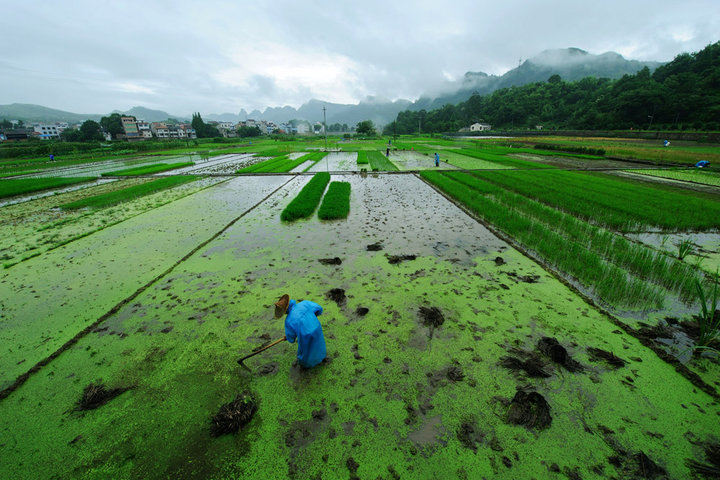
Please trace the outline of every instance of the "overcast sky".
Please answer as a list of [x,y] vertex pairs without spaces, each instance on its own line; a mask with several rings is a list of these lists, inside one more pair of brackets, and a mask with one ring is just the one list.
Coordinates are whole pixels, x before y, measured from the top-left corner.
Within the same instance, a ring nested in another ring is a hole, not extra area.
[[130,0],[116,1],[0,0],[0,104],[29,103],[80,113],[105,113],[142,106],[184,116],[196,111],[210,114],[288,105],[297,107],[312,98],[341,103],[357,103],[369,96],[411,100],[471,71],[502,74],[545,49],[576,47],[598,54],[614,50],[629,59],[668,61],[679,53],[696,51],[720,39],[720,0],[546,0],[366,1],[263,0],[241,1]]

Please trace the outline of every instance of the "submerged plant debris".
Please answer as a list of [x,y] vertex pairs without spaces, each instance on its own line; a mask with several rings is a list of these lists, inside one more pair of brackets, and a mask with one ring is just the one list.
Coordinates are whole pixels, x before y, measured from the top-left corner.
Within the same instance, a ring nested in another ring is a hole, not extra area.
[[574,372],[582,370],[582,366],[577,362],[571,358],[567,351],[555,338],[549,337],[542,337],[538,342],[538,350],[539,350],[546,355],[554,362],[564,367],[570,372]]
[[628,363],[624,359],[617,357],[614,353],[598,348],[592,347],[588,347],[587,350],[591,361],[598,362],[602,361],[606,363],[610,366],[616,369],[623,367]]
[[694,459],[686,459],[686,464],[694,474],[706,478],[711,478],[716,479],[720,478],[720,443],[706,443],[703,447],[705,458],[705,463]]
[[129,389],[130,387],[109,389],[101,382],[93,383],[86,386],[77,405],[76,409],[82,411],[95,409],[107,403],[111,400]]
[[327,298],[334,302],[340,306],[346,303],[346,297],[345,290],[340,288],[334,288],[326,293]]
[[415,255],[410,255],[412,254],[408,255],[388,255],[388,263],[391,264],[398,264],[405,261],[411,261],[416,259],[418,257]]
[[441,311],[438,307],[429,307],[421,306],[419,310],[420,316],[424,325],[432,328],[436,328],[440,326],[444,323],[445,319]]
[[383,250],[383,246],[381,242],[375,242],[377,243],[370,244],[366,246],[366,250],[369,251],[379,251]]
[[533,378],[548,378],[552,375],[546,371],[544,362],[536,355],[531,355],[525,361],[515,356],[505,356],[500,359],[500,365],[512,371],[521,371]]
[[550,426],[552,421],[549,404],[542,395],[534,391],[527,391],[519,389],[511,401],[507,413],[507,422],[511,424],[524,426],[530,429],[542,430]]
[[225,434],[237,433],[243,426],[250,422],[258,407],[254,396],[249,392],[245,392],[238,394],[234,400],[221,406],[217,414],[212,417],[211,434],[216,437]]
[[342,260],[338,257],[335,257],[331,258],[325,258],[317,260],[322,264],[327,265],[340,265],[342,264]]

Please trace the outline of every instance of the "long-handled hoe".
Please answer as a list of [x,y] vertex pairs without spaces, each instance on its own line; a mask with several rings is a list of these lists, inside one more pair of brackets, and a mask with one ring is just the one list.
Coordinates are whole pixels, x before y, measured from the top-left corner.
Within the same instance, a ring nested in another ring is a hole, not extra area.
[[237,362],[239,365],[249,371],[251,371],[249,367],[246,366],[243,362],[247,359],[260,353],[263,351],[268,349],[286,340],[285,336],[263,347],[244,357],[240,358]]

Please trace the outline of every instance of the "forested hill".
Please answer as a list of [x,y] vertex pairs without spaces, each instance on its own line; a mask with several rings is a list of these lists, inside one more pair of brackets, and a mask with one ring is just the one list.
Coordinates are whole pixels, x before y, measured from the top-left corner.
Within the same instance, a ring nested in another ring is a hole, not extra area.
[[384,134],[417,132],[419,123],[423,133],[453,132],[477,122],[490,123],[493,129],[533,129],[540,124],[545,129],[687,129],[720,130],[720,42],[716,42],[696,53],[679,55],[671,62],[659,67],[652,74],[647,67],[632,75],[626,75],[616,80],[588,77],[572,82],[565,81],[558,75],[552,75],[547,81],[500,89],[488,95],[474,95],[467,101],[428,111],[404,111],[399,114],[395,121],[385,127]]

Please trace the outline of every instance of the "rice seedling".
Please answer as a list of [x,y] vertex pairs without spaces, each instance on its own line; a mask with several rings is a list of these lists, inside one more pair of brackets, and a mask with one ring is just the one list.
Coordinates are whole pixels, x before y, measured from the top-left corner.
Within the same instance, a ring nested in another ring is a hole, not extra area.
[[47,190],[59,188],[90,181],[95,180],[95,177],[76,177],[74,178],[40,178],[4,180],[0,182],[0,198],[8,197]]
[[146,175],[152,174],[194,165],[194,162],[181,162],[170,164],[162,163],[143,166],[103,173],[102,176],[123,176]]
[[358,153],[357,160],[357,164],[360,165],[368,164],[367,152],[365,151],[359,151]]
[[712,287],[712,291],[708,297],[700,280],[696,280],[695,284],[701,309],[698,319],[700,329],[700,333],[697,342],[698,347],[712,348],[708,346],[717,339],[720,339],[720,313],[717,309],[718,305],[718,283],[719,279],[718,272],[711,276]]
[[678,250],[677,256],[678,260],[682,260],[688,255],[692,253],[694,245],[690,239],[687,238],[682,240],[677,244]]
[[318,212],[318,218],[325,220],[341,219],[348,217],[350,206],[350,198],[351,186],[349,182],[331,182],[326,193]]
[[315,174],[311,180],[307,183],[299,193],[287,206],[281,213],[281,221],[292,221],[311,216],[319,204],[326,187],[330,179],[329,173],[325,172],[320,172]]
[[77,201],[61,205],[60,209],[69,210],[84,208],[101,208],[121,203],[182,184],[197,180],[199,176],[186,175],[188,176],[173,176],[161,178],[157,180],[115,191],[82,199]]
[[367,151],[367,158],[371,167],[372,171],[395,171],[399,170],[398,167],[391,162],[381,153],[377,151]]

